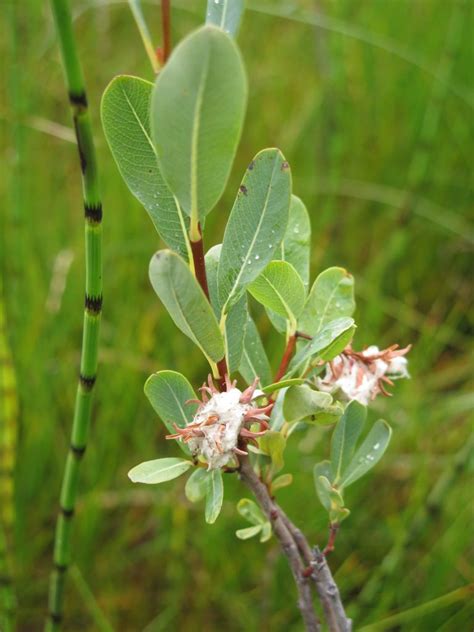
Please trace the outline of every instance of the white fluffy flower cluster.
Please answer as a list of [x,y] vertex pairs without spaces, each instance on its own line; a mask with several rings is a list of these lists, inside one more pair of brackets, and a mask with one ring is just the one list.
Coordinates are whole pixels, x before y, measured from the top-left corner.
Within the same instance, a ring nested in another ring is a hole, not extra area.
[[[234,387],[231,391],[214,394],[211,398],[196,415],[193,420],[193,424],[197,424],[202,435],[191,438],[187,444],[194,455],[202,455],[208,463],[209,469],[219,468],[226,465],[233,458],[238,441],[240,431],[243,425],[246,413],[253,407],[249,404],[240,404],[241,391]],[[208,425],[207,420],[217,418],[215,422]]]
[[[202,387],[203,401],[191,400],[199,404],[198,410],[190,423],[183,427],[175,425],[176,433],[166,437],[170,439],[176,439],[184,441],[189,447],[194,456],[204,458],[208,465],[208,470],[226,466],[237,454],[248,454],[238,447],[239,440],[252,441],[266,432],[269,418],[266,413],[272,408],[272,403],[260,409],[253,400],[264,395],[263,391],[256,389],[258,380],[242,392],[226,377],[226,391],[218,392],[210,376],[207,384]],[[252,431],[248,426],[257,423],[261,427],[259,432]]]
[[356,400],[365,406],[380,393],[389,395],[385,389],[384,384],[394,385],[392,380],[410,377],[407,368],[407,360],[404,356],[411,348],[398,349],[398,344],[381,351],[377,346],[373,345],[361,352],[354,352],[350,346],[341,354],[337,356],[327,365],[323,378],[317,378],[317,385],[320,390],[331,393],[339,391],[349,400]]

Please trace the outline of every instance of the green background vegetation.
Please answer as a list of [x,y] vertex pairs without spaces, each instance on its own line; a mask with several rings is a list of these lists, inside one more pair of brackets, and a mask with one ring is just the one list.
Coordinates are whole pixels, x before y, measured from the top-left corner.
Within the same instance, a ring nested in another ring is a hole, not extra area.
[[[250,97],[243,137],[226,195],[207,220],[207,248],[221,240],[224,223],[246,164],[261,147],[280,146],[292,166],[295,190],[310,210],[313,231],[312,276],[329,265],[344,265],[356,276],[358,345],[415,344],[409,358],[412,380],[396,384],[394,397],[375,401],[369,417],[385,416],[395,429],[392,444],[378,468],[348,491],[346,502],[354,512],[344,524],[330,562],[358,630],[469,630],[474,614],[469,598],[472,497],[469,487],[469,389],[469,254],[473,236],[468,224],[472,162],[472,3],[468,0],[272,1],[250,2],[238,40],[248,67]],[[198,351],[178,332],[152,290],[147,277],[148,261],[159,244],[146,213],[126,190],[105,142],[98,115],[101,93],[114,74],[127,73],[153,78],[126,2],[75,2],[76,32],[86,76],[102,176],[104,208],[104,302],[100,375],[97,383],[91,439],[81,473],[82,482],[73,543],[75,563],[67,589],[67,630],[163,630],[296,631],[302,628],[296,608],[293,581],[276,542],[238,541],[233,531],[246,525],[234,509],[238,498],[248,495],[232,475],[227,478],[223,511],[215,526],[204,525],[202,508],[184,499],[184,478],[156,488],[132,486],[125,473],[138,462],[160,456],[180,456],[175,445],[163,441],[165,432],[143,394],[143,382],[151,372],[168,367],[180,371],[198,386],[208,369]],[[1,260],[9,338],[18,382],[20,439],[16,475],[16,549],[20,631],[40,630],[45,612],[54,523],[74,401],[81,334],[83,294],[83,223],[78,164],[49,3],[30,0],[5,4],[0,48],[3,67],[1,214]],[[282,504],[314,543],[325,543],[327,519],[314,494],[312,464],[328,455],[328,431],[314,428],[292,437],[285,471],[295,471],[294,485],[278,493]],[[46,308],[55,258],[66,248],[74,255],[59,311]],[[180,0],[172,11],[174,43],[203,20],[204,3]],[[277,361],[284,342],[271,331],[263,313],[256,309],[270,355]],[[146,13],[156,40],[159,36],[159,5],[146,4]],[[400,620],[372,625],[394,614],[408,610]]]

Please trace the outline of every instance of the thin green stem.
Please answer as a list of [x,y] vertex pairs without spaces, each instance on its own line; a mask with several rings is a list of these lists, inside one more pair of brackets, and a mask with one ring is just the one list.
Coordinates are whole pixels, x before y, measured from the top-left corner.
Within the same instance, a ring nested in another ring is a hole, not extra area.
[[91,416],[92,392],[96,380],[100,318],[102,306],[102,257],[101,253],[102,237],[102,210],[95,150],[83,76],[73,32],[71,14],[68,0],[52,0],[52,4],[73,118],[81,167],[85,216],[85,241],[86,267],[85,306],[79,380],[77,389],[70,444],[61,487],[59,512],[57,520],[54,549],[54,567],[50,581],[48,618],[45,630],[52,632],[60,630],[63,612],[65,578],[71,559],[71,531],[78,490],[80,464],[86,448]]

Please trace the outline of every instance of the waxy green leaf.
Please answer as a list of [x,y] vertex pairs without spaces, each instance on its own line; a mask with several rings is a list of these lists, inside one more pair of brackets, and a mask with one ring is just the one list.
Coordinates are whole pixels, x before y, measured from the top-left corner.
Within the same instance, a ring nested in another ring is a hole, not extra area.
[[244,540],[249,539],[261,533],[263,526],[264,525],[259,525],[261,524],[249,527],[237,530],[236,535],[239,539]]
[[189,243],[187,235],[189,227],[189,218],[184,215],[172,193],[165,182],[158,166],[156,151],[151,139],[150,120],[150,106],[153,84],[136,77],[128,76],[120,76],[113,79],[102,96],[101,115],[105,135],[120,172],[130,191],[141,203],[148,213],[158,233],[168,246],[187,260],[189,259]]
[[207,4],[206,21],[207,24],[212,24],[219,27],[231,35],[235,37],[238,31],[245,4],[244,0],[208,0]]
[[231,212],[224,236],[218,271],[218,290],[220,302],[223,306],[224,313],[241,297],[247,287],[262,271],[271,260],[283,237],[287,226],[291,186],[291,178],[289,166],[284,157],[278,149],[267,149],[258,153],[247,169]]
[[188,479],[185,486],[185,494],[188,499],[189,500],[194,503],[200,501],[206,496],[210,477],[212,475],[206,469],[200,468],[196,468],[195,470]]
[[338,422],[332,436],[331,445],[331,473],[332,481],[337,484],[341,479],[352,458],[356,445],[366,419],[367,413],[366,407],[354,400],[348,404],[344,413]]
[[277,391],[291,386],[300,385],[304,383],[303,379],[294,378],[292,379],[284,380],[270,384],[261,388],[262,391],[267,394],[271,394]]
[[[241,133],[247,101],[247,82],[244,67],[240,53],[232,38],[219,28],[207,25],[197,30],[184,39],[174,50],[166,64],[159,74],[153,92],[151,110],[151,122],[152,136],[158,155],[162,174],[187,215],[191,217],[191,230],[196,233],[197,224],[215,205],[221,196],[227,181]],[[199,234],[193,234],[193,241],[197,240]]]
[[389,443],[392,432],[390,426],[383,420],[378,420],[371,429],[367,436],[355,454],[346,470],[343,474],[340,484],[341,488],[346,487],[356,481],[364,475],[377,464],[383,455]]
[[257,504],[252,500],[245,498],[240,499],[237,505],[237,510],[239,514],[252,524],[256,525],[260,525],[264,524],[267,520],[265,515]]
[[284,261],[271,261],[262,272],[247,288],[250,293],[257,301],[277,314],[283,317],[290,322],[290,327],[292,331],[296,331],[296,321],[303,308],[305,300],[305,291],[303,282],[294,267],[290,264]]
[[210,471],[207,486],[207,490],[205,512],[205,519],[208,524],[213,524],[216,520],[221,510],[223,501],[223,492],[224,494],[223,486],[222,473],[220,469],[214,469]]
[[131,469],[128,473],[129,478],[135,483],[156,484],[168,481],[178,477],[188,470],[194,464],[190,461],[177,458],[164,458],[160,459],[147,461],[140,464]]
[[307,210],[301,199],[292,194],[290,204],[288,225],[281,245],[279,249],[276,253],[275,259],[280,259],[289,263],[294,267],[303,281],[305,288],[308,288],[310,271],[311,226],[309,215]]
[[272,471],[276,473],[283,468],[284,464],[283,454],[286,446],[286,440],[282,433],[273,430],[269,430],[258,440],[259,448],[263,453],[271,458],[272,462]]
[[304,421],[320,412],[324,412],[332,403],[333,399],[330,394],[316,391],[307,385],[291,386],[286,392],[283,407],[283,414],[287,423],[293,423],[299,421]]
[[[238,370],[241,362],[244,346],[244,341],[248,318],[248,313],[247,296],[244,294],[238,302],[230,308],[225,320],[224,331],[227,364],[230,375]],[[217,288],[217,272],[220,254],[222,245],[218,244],[210,249],[206,254],[205,259],[207,277],[211,302],[218,321],[221,319],[221,308],[218,297]]]
[[260,382],[264,384],[270,382],[272,378],[271,368],[259,333],[253,320],[249,315],[244,338],[244,347],[241,361],[239,371],[249,385],[256,377],[260,377]]
[[331,354],[337,355],[345,347],[352,337],[355,330],[354,322],[352,318],[339,318],[324,325],[320,331],[304,346],[298,351],[290,363],[289,369],[284,377],[286,379],[301,371],[304,372],[306,365],[312,359],[318,358],[330,359]]
[[314,336],[328,324],[336,319],[352,316],[355,308],[354,293],[354,279],[344,268],[332,267],[322,272],[314,282],[302,313],[298,321],[299,330]]
[[167,309],[177,327],[195,343],[209,360],[216,362],[223,358],[225,353],[224,341],[212,308],[198,283],[186,264],[178,255],[166,249],[155,254],[150,262],[149,275],[153,288]]
[[335,489],[326,476],[316,474],[316,467],[314,469],[316,491],[320,501],[329,514],[329,518],[332,525],[341,523],[350,513],[348,509],[344,507],[344,501],[342,495],[339,490]]
[[288,486],[292,484],[293,480],[293,477],[291,473],[286,473],[279,476],[272,481],[271,486],[271,490],[272,494],[278,490]]
[[[144,391],[153,408],[163,422],[170,433],[175,433],[174,422],[180,427],[184,427],[191,421],[197,410],[197,404],[193,403],[185,403],[189,400],[196,399],[196,395],[189,381],[181,374],[177,372],[169,370],[164,370],[156,373],[150,376],[145,384]],[[189,454],[189,450],[186,445],[180,441],[176,442],[186,454]]]

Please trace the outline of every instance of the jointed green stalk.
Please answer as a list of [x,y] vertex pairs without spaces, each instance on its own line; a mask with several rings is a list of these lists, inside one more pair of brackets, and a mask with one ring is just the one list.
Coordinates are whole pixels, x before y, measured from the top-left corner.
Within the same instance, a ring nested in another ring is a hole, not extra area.
[[18,404],[15,374],[7,336],[5,308],[0,286],[0,631],[5,632],[12,632],[15,627],[15,616],[16,602],[13,584],[14,570],[12,547],[15,510],[14,509],[14,488],[13,477],[16,459],[17,421]]
[[65,577],[71,556],[71,529],[78,489],[80,463],[86,447],[91,415],[92,392],[96,378],[100,319],[102,300],[101,226],[102,214],[95,150],[83,77],[75,42],[68,0],[52,0],[52,4],[72,111],[82,173],[85,221],[86,281],[84,322],[79,381],[77,390],[70,446],[63,478],[60,497],[60,507],[56,528],[54,552],[54,568],[50,582],[48,619],[45,630],[51,632],[60,628],[63,611]]

